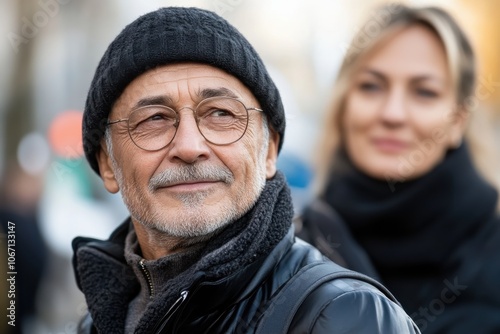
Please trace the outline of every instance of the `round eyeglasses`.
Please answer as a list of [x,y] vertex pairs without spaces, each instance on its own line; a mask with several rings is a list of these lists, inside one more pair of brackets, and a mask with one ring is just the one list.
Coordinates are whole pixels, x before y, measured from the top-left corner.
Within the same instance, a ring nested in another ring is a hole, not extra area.
[[[263,112],[263,110],[256,108],[247,108],[242,102],[235,98],[217,97],[203,99],[193,110],[197,126],[202,136],[209,142],[216,145],[229,145],[241,139],[245,133],[248,126],[249,110],[253,110]],[[128,118],[110,121],[107,122],[107,126],[121,122],[127,122],[129,136],[136,146],[147,151],[156,151],[162,149],[170,144],[175,137],[180,121],[179,113],[169,107],[162,105],[148,105],[133,110]]]

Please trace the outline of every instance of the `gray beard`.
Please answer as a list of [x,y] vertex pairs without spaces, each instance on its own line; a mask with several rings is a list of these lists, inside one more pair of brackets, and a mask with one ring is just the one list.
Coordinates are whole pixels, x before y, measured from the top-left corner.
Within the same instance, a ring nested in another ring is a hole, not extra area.
[[[204,201],[213,191],[209,190],[188,194],[175,195],[184,208],[178,209],[167,218],[162,210],[150,210],[141,203],[141,198],[145,197],[138,191],[139,187],[134,183],[124,183],[122,172],[113,161],[116,178],[121,190],[122,197],[133,219],[137,221],[146,227],[175,237],[188,238],[209,235],[243,216],[256,202],[266,182],[265,170],[266,148],[259,156],[257,166],[260,167],[256,174],[255,179],[251,182],[250,187],[239,189],[237,195],[232,199],[225,198],[222,203],[217,203],[213,205],[219,205],[215,214],[208,215]],[[152,177],[149,183],[148,190],[152,192],[161,187],[178,182],[185,182],[199,179],[210,180],[219,180],[230,186],[234,181],[234,176],[226,166],[218,167],[199,164],[193,164],[168,169]]]

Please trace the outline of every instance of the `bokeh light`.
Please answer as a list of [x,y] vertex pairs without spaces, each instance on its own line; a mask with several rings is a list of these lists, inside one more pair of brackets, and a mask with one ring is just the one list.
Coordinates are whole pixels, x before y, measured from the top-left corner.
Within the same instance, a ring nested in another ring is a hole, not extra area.
[[46,140],[40,133],[33,132],[24,136],[20,142],[17,151],[17,157],[19,165],[25,172],[31,175],[37,175],[44,172],[50,161],[50,150]]
[[83,155],[82,134],[82,119],[83,115],[82,111],[70,110],[62,113],[55,117],[49,128],[48,137],[50,145],[54,153],[61,157],[71,159],[78,158]]

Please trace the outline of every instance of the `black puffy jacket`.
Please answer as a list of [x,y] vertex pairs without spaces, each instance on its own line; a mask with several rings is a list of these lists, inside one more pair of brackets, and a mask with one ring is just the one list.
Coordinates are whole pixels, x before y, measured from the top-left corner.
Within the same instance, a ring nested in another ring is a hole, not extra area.
[[[292,277],[307,264],[325,261],[324,257],[313,247],[293,236],[293,227],[268,256],[259,260],[230,276],[215,282],[201,281],[181,293],[178,300],[161,319],[157,319],[158,333],[253,333],[262,315],[262,306]],[[322,284],[308,296],[298,310],[292,321],[289,333],[316,333],[326,334],[345,333],[372,334],[377,333],[392,334],[419,333],[412,321],[399,306],[370,284],[352,279],[339,279]],[[111,260],[114,252],[120,253],[120,249],[108,241],[100,242],[81,239],[75,243],[75,255],[83,246],[92,248]],[[98,333],[88,315],[80,324],[79,333]],[[115,237],[123,237],[124,233],[115,233]],[[75,266],[79,257],[75,257]]]

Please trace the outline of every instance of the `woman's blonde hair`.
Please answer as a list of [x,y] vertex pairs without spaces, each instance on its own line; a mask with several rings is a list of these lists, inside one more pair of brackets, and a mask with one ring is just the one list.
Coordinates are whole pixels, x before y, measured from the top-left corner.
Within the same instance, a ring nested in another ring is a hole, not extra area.
[[[341,144],[342,132],[340,125],[346,97],[354,74],[364,59],[386,41],[405,28],[418,24],[423,25],[433,30],[441,41],[445,49],[452,81],[456,95],[457,110],[463,111],[465,116],[469,116],[477,102],[473,94],[475,89],[476,75],[476,63],[473,50],[466,36],[452,17],[442,9],[435,7],[412,8],[399,4],[391,4],[379,8],[356,34],[348,49],[335,82],[332,99],[326,114],[325,126],[318,145],[316,189],[320,192],[324,190],[329,173],[335,164],[335,157]],[[468,130],[467,139],[475,160],[479,168],[490,182],[494,182],[494,171],[486,168],[492,164],[485,163],[481,158],[485,156],[485,152],[477,143]]]

